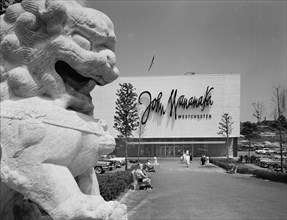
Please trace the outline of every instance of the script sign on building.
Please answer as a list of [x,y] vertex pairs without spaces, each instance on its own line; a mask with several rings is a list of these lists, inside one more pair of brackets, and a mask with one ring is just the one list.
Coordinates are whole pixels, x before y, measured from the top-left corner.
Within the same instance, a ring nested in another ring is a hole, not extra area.
[[[110,119],[107,123],[111,129],[113,126],[113,118],[115,111],[116,90],[119,89],[119,83],[131,83],[136,89],[135,91],[138,96],[138,107],[140,114],[140,121],[145,127],[144,138],[155,137],[159,138],[184,137],[218,137],[218,124],[223,113],[228,113],[232,116],[234,123],[234,129],[230,137],[239,137],[240,123],[240,74],[197,74],[199,75],[167,76],[129,77],[120,77],[114,84],[103,87],[96,87],[93,100],[102,100],[95,104],[95,116]],[[117,136],[118,134],[115,130],[113,135]]]

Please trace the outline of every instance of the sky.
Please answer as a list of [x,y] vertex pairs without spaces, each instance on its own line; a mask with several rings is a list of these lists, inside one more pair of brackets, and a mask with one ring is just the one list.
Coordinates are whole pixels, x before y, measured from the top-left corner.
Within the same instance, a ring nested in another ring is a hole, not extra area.
[[[87,6],[103,12],[110,17],[114,24],[117,41],[116,49],[117,63],[121,76],[166,75],[183,75],[187,72],[194,72],[198,74],[219,74],[223,73],[230,74],[239,73],[241,77],[241,121],[254,121],[252,103],[259,102],[263,104],[265,108],[263,118],[271,119],[273,104],[271,100],[274,86],[281,86],[282,90],[286,88],[287,81],[286,72],[286,21],[287,1],[260,1],[256,0],[246,1],[231,0],[227,1],[197,1],[133,0],[123,1],[119,0],[111,1],[86,0],[82,1]],[[153,54],[155,57],[154,64],[149,72],[148,70]]]

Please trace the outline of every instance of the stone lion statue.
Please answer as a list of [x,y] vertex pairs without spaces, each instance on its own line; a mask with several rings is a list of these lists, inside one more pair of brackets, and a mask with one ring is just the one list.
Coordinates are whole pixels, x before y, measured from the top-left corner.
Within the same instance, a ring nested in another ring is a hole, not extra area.
[[46,0],[25,0],[21,3],[12,5],[1,18],[1,53],[0,78],[1,98],[1,216],[3,220],[13,220],[13,205],[16,197],[22,195],[40,206],[53,220],[96,219],[126,219],[126,206],[113,201],[105,202],[99,193],[99,187],[93,168],[100,155],[110,153],[115,147],[114,138],[108,134],[106,125],[102,121],[93,119],[93,106],[90,92],[97,85],[102,86],[115,80],[119,73],[115,66],[116,58],[114,53],[116,40],[112,21],[104,14],[96,10],[83,7],[74,1]]

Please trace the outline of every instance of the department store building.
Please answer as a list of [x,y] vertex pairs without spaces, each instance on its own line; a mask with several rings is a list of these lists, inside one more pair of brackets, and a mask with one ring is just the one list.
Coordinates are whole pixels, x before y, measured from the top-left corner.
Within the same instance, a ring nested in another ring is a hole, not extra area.
[[[107,122],[109,133],[113,135],[117,141],[115,152],[118,156],[124,156],[124,145],[121,138],[117,138],[119,134],[113,127],[114,123],[116,92],[120,88],[119,83],[132,83],[138,96],[137,102],[140,115],[140,120],[141,126],[144,130],[140,142],[140,146],[139,150],[140,156],[175,157],[179,157],[188,149],[195,158],[203,154],[215,157],[226,156],[228,151],[229,156],[237,156],[237,143],[240,132],[240,74],[195,74],[193,75],[169,76],[119,77],[116,81],[103,87],[96,87],[92,93],[93,101],[95,108],[94,112],[95,118],[99,118],[103,119]],[[229,140],[226,145],[226,138],[218,134],[219,130],[219,123],[224,113],[228,113],[232,117],[233,125],[233,129]],[[133,138],[128,141],[128,157],[134,157],[138,155],[139,137],[138,132],[134,132]]]

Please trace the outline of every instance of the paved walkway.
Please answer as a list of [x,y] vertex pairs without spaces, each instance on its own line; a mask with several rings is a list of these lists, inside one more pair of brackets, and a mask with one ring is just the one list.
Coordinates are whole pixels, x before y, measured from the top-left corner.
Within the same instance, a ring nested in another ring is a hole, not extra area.
[[179,160],[171,159],[167,159],[163,160],[159,159],[160,166],[157,166],[157,173],[148,173],[152,180],[154,188],[153,190],[129,190],[127,194],[121,199],[122,203],[126,204],[128,208],[128,216],[129,220],[155,219],[180,219],[184,220],[203,219],[257,219],[275,220],[283,219],[287,219],[287,185],[282,183],[277,183],[255,178],[249,175],[238,174],[230,175],[220,168],[211,166],[209,167],[201,167],[199,160],[193,161],[189,169],[179,162]]

